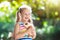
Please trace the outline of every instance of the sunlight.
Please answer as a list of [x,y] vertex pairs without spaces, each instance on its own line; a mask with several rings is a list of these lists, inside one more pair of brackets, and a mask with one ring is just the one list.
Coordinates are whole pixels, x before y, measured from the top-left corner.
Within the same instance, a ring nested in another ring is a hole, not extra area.
[[1,34],[1,38],[5,37],[4,36],[4,34]]
[[43,30],[41,29],[37,29],[37,31],[39,34],[43,34]]
[[0,12],[0,16],[1,18],[4,14],[4,12]]
[[43,22],[44,27],[47,27],[48,25],[49,24],[45,21],[46,22]]
[[55,14],[57,16],[60,14],[56,11]]
[[59,0],[47,0],[47,4],[50,3],[55,4],[53,5],[58,5],[59,4]]
[[6,14],[7,17],[9,17],[9,14]]
[[10,38],[12,36],[12,32],[9,32],[8,37],[6,38]]
[[3,2],[0,4],[0,7],[6,7],[4,6],[10,7],[10,2],[5,2],[7,1]]

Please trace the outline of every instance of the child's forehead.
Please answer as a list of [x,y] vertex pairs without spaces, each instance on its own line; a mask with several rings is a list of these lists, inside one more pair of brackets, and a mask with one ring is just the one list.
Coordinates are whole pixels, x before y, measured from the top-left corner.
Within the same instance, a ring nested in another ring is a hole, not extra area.
[[22,11],[30,13],[30,11],[28,10],[24,10]]
[[21,8],[22,11],[30,11],[26,8]]

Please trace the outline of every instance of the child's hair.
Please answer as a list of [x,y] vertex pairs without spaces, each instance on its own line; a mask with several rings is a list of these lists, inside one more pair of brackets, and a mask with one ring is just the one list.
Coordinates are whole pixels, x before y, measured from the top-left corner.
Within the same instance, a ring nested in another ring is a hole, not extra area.
[[26,10],[29,10],[26,8],[20,8],[20,13],[21,13]]
[[[17,17],[18,17],[18,13],[20,13],[20,14],[25,10],[29,10],[31,14],[32,12],[32,11],[31,7],[27,6],[28,5],[24,5],[20,7],[17,13]],[[19,19],[20,18],[17,18],[17,23]],[[32,19],[28,20],[31,21],[31,20]]]
[[32,10],[31,7],[26,5],[22,5],[19,9],[20,10],[23,8],[28,9],[30,12],[31,14]]

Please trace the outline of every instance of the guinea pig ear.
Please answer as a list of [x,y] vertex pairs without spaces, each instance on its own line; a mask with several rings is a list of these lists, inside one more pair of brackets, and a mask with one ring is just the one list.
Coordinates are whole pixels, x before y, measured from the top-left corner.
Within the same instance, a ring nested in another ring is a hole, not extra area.
[[30,23],[31,21],[29,18],[28,22]]
[[18,10],[17,15],[17,21],[16,22],[22,21],[21,20],[21,14]]

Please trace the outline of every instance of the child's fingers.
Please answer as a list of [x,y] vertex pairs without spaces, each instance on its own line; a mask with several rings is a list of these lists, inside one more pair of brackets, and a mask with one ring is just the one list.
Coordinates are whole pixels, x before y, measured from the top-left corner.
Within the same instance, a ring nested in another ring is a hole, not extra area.
[[19,13],[17,13],[17,22],[21,21],[21,14]]

